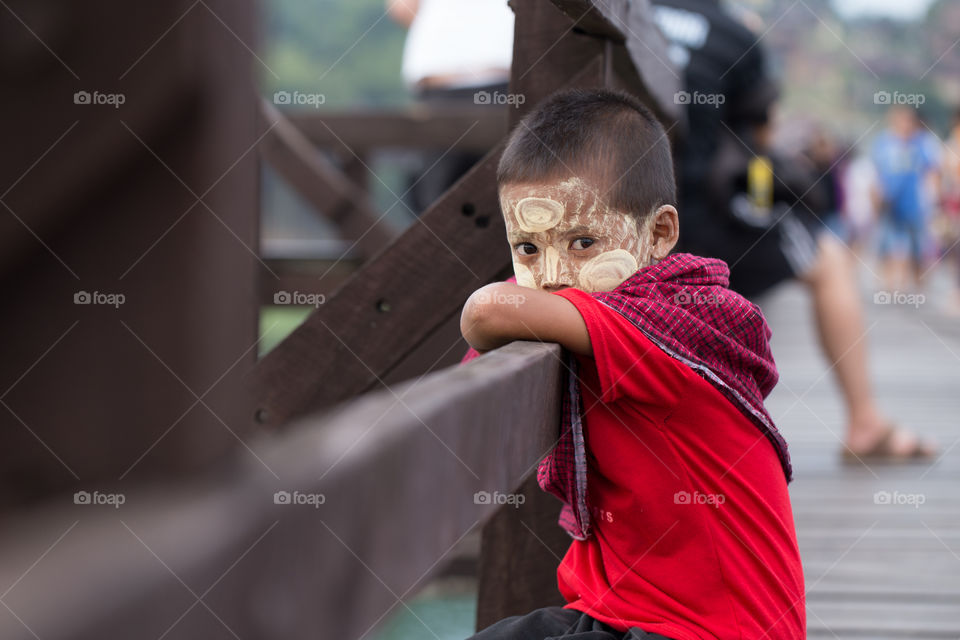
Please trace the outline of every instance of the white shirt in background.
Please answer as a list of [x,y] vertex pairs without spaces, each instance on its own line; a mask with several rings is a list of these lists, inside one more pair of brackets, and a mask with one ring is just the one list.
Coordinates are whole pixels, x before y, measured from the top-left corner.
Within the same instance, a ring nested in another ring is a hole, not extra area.
[[405,82],[413,87],[427,77],[442,77],[451,79],[444,85],[448,88],[483,86],[508,81],[512,56],[514,15],[506,0],[420,0],[418,11],[409,30],[403,51],[402,74]]

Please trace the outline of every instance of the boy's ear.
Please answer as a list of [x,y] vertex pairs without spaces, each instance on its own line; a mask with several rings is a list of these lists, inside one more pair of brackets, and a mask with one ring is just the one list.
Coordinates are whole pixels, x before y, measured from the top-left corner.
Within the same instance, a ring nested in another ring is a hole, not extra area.
[[650,222],[652,234],[652,258],[658,261],[666,258],[679,240],[679,216],[675,207],[669,204],[660,206],[653,214]]

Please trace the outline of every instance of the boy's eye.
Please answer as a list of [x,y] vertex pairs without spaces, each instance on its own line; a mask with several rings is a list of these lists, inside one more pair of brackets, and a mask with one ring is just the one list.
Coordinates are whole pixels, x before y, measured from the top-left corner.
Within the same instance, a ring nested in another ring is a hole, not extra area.
[[517,251],[520,255],[531,255],[537,253],[537,248],[534,244],[527,242],[523,243],[519,243],[516,247]]
[[573,242],[572,247],[574,249],[585,249],[591,246],[595,241],[594,239],[587,237],[581,237],[583,238],[578,238]]

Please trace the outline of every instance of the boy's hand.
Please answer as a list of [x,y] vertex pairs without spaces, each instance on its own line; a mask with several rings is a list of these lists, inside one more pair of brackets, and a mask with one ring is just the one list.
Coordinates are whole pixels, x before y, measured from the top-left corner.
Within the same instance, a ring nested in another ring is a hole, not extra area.
[[466,302],[461,317],[461,333],[470,346],[481,352],[494,349],[516,340],[555,342],[572,352],[581,355],[592,356],[592,346],[584,320],[573,304],[564,298],[544,291],[523,287],[512,283],[502,282],[488,285],[474,292]]

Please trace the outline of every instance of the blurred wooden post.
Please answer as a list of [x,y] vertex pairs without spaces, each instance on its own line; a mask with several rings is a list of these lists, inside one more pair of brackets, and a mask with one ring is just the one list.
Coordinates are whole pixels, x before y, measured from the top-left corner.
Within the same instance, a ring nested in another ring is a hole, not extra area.
[[249,398],[241,392],[241,376],[255,362],[257,333],[255,283],[258,243],[255,91],[252,85],[253,3],[217,0],[194,4],[185,0],[137,5],[117,0],[50,4],[13,0],[0,11],[0,83],[3,87],[0,116],[5,152],[0,155],[0,292],[5,312],[0,320],[0,508],[35,501],[50,495],[133,480],[167,478],[206,468],[225,457],[249,431]]

